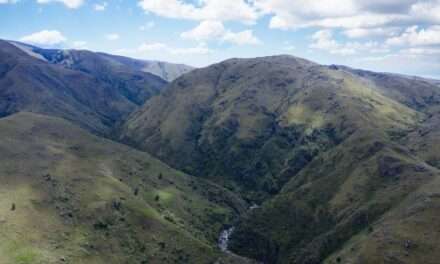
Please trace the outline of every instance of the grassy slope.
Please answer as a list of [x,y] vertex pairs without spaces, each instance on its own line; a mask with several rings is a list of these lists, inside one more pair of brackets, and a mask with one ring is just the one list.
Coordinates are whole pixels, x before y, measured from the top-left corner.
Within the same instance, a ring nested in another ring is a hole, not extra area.
[[[430,232],[430,225],[420,225],[416,232],[412,232],[411,225],[417,225],[417,221],[434,223],[438,222],[440,215],[434,213],[439,203],[435,200],[424,206],[433,212],[428,218],[422,211],[412,213],[413,220],[402,225],[402,233],[398,235],[388,232],[388,239],[393,240],[394,245],[389,245],[387,240],[381,237],[381,222],[388,218],[389,225],[400,221],[402,216],[396,216],[399,208],[409,209],[424,200],[419,195],[418,189],[424,186],[431,186],[432,182],[438,181],[440,175],[438,170],[430,166],[404,148],[396,144],[385,143],[381,137],[353,137],[336,148],[319,156],[284,187],[282,192],[243,220],[233,238],[232,248],[245,255],[281,263],[320,263],[330,255],[334,254],[330,262],[336,263],[336,259],[342,258],[344,264],[350,258],[337,252],[342,248],[347,251],[347,255],[354,254],[350,240],[353,236],[360,235],[370,239],[377,238],[374,250],[363,252],[363,262],[352,263],[386,263],[387,255],[398,256],[401,261],[411,261],[405,257],[405,241],[409,240],[420,247],[410,249],[414,259],[424,254],[426,250],[437,245],[435,240],[422,243],[418,237],[421,229],[425,233]],[[416,201],[405,201],[408,196],[417,197]],[[359,242],[359,247],[364,247],[363,242]]]
[[215,247],[217,236],[223,224],[231,221],[245,208],[245,204],[228,191],[202,180],[198,180],[172,169],[150,156],[127,147],[92,135],[61,119],[28,113],[19,113],[0,120],[0,165],[0,224],[0,263],[11,264],[27,264],[58,263],[62,259],[69,263],[212,263],[217,259],[228,258],[231,263],[244,261],[232,256],[223,256]]
[[[319,155],[284,187],[281,193],[244,219],[233,237],[232,248],[245,255],[275,263],[320,263],[324,261],[330,263],[415,263],[423,258],[424,263],[435,263],[439,256],[435,253],[439,237],[430,231],[436,228],[440,215],[436,212],[440,202],[433,198],[437,195],[435,189],[440,179],[440,171],[435,166],[438,156],[436,150],[440,140],[435,128],[439,121],[430,112],[435,110],[430,105],[414,104],[402,99],[402,104],[385,96],[388,87],[359,82],[352,82],[354,76],[346,72],[330,72],[338,79],[345,74],[341,92],[337,95],[350,98],[350,108],[343,112],[349,116],[355,114],[355,131],[339,145]],[[370,105],[365,111],[356,113],[357,107],[364,107]],[[419,87],[421,95],[427,91]],[[428,102],[433,97],[429,91]],[[416,109],[423,111],[416,114]]]
[[[287,170],[295,170],[307,163],[317,150],[332,145],[334,140],[324,125],[313,135],[303,132],[310,129],[303,121],[288,120],[289,105],[296,101],[316,100],[301,91],[303,87],[311,87],[315,84],[322,87],[319,74],[312,63],[294,58],[276,57],[254,60],[231,60],[203,69],[195,70],[172,83],[162,95],[152,99],[137,113],[133,114],[122,131],[122,139],[141,147],[179,168],[198,176],[209,177],[239,192],[244,191],[250,199],[261,200],[269,193],[277,192],[286,180],[282,171]],[[319,102],[328,98],[323,94],[311,108],[320,107]]]
[[[372,242],[384,228],[384,223],[397,226],[404,208],[416,206],[418,202],[410,199],[424,194],[420,190],[435,184],[439,175],[437,170],[439,137],[435,127],[439,124],[434,107],[440,99],[440,88],[426,81],[382,74],[360,72],[349,69],[321,66],[291,57],[282,56],[244,60],[231,60],[203,69],[195,70],[172,83],[163,94],[146,103],[143,109],[132,115],[122,132],[122,139],[139,145],[173,165],[200,176],[207,176],[232,189],[238,190],[248,198],[267,202],[243,219],[233,236],[232,249],[240,254],[263,260],[268,263],[310,263],[333,262],[341,259],[371,263],[387,262],[389,257],[410,263],[430,249],[436,248],[436,241],[420,243],[419,231],[430,232],[429,224],[420,225],[416,233],[411,229],[419,221],[427,223],[439,221],[435,213],[436,201],[426,207],[430,214],[416,213],[397,230],[388,229],[389,239],[393,239],[393,246],[379,236],[378,242]],[[353,239],[363,240],[358,249],[349,249]],[[406,246],[404,238],[421,247]],[[412,257],[405,260],[406,254],[410,247]],[[372,250],[371,242],[377,247]]]
[[417,113],[405,106],[387,97],[377,90],[369,87],[352,74],[326,68],[313,63],[292,57],[280,56],[245,60],[231,60],[203,69],[195,70],[172,83],[163,94],[147,102],[141,110],[133,114],[122,130],[122,139],[141,147],[158,157],[178,168],[197,176],[209,177],[231,189],[244,192],[248,198],[260,201],[278,192],[291,177],[308,163],[319,153],[333,147],[357,129],[363,128],[366,123],[377,128],[389,129],[394,125],[405,126],[418,118]]

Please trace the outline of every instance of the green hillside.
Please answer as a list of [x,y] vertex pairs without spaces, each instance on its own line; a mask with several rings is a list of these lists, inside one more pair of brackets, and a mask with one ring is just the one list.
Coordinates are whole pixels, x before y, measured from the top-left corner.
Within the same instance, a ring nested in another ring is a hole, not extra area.
[[431,234],[439,219],[435,190],[439,175],[438,166],[439,162],[438,107],[440,100],[440,89],[436,83],[426,79],[356,70],[340,66],[324,66],[290,56],[276,56],[252,59],[233,59],[202,69],[195,70],[171,83],[160,95],[148,101],[143,108],[133,114],[121,130],[121,139],[145,150],[174,166],[201,178],[207,178],[243,195],[247,200],[260,204],[259,208],[249,212],[236,227],[229,248],[239,254],[269,263],[415,263],[419,259],[424,259],[425,263],[435,263],[436,253],[425,253],[437,249],[437,235]]
[[0,178],[2,183],[0,189],[0,263],[11,264],[85,263],[213,263],[228,258],[228,263],[244,263],[237,257],[224,255],[216,248],[217,237],[224,224],[230,223],[246,209],[246,204],[234,194],[218,186],[174,170],[148,155],[119,144],[95,136],[61,119],[28,113],[19,113],[0,120],[0,165]]

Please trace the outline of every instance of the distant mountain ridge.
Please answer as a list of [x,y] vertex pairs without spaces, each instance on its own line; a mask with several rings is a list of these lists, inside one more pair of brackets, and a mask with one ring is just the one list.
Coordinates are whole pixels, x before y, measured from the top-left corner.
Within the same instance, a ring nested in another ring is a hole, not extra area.
[[77,62],[75,54],[87,52],[103,59],[106,59],[108,63],[112,64],[116,67],[128,69],[135,71],[150,73],[156,75],[169,82],[194,69],[194,67],[182,64],[177,64],[159,61],[141,60],[99,52],[93,52],[84,50],[64,49],[44,49],[31,45],[14,41],[9,41],[29,54],[37,58],[56,64],[60,64],[69,67],[74,66]]
[[[151,97],[159,93],[160,89],[166,85],[166,81],[155,75],[112,64],[100,56],[88,51],[76,51],[38,50],[39,53],[21,48],[6,41],[0,41],[0,114],[3,116],[22,111],[34,112],[62,117],[95,132],[104,133],[110,132],[114,125],[124,119],[133,111]],[[49,62],[48,58],[60,63]]]

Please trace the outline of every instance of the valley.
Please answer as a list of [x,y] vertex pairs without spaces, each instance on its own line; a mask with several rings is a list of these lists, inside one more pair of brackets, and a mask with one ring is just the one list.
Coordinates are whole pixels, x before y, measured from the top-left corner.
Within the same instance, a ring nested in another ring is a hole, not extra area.
[[229,60],[198,69],[183,65],[144,61],[83,50],[44,49],[16,42],[0,41],[0,264],[103,263],[205,263],[220,264],[263,263],[267,264],[370,263],[437,263],[440,238],[440,133],[440,86],[438,81],[417,77],[359,70],[337,65],[324,65],[289,55]]

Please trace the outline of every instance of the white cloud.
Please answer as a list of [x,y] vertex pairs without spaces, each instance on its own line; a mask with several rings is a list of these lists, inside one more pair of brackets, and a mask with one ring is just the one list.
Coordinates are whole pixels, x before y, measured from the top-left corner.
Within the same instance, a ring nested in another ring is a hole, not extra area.
[[440,48],[410,48],[408,49],[404,49],[399,52],[403,54],[422,55],[440,55]]
[[333,36],[333,32],[327,29],[325,30],[321,30],[314,33],[312,37],[313,43],[308,47],[315,49],[326,51],[332,54],[340,55],[344,56],[356,54],[361,52],[368,53],[388,53],[389,51],[388,47],[377,42],[372,41],[364,42],[346,42],[344,43],[336,41]]
[[253,31],[251,30],[247,30],[239,32],[235,33],[229,31],[224,35],[223,40],[234,44],[241,45],[256,45],[261,44],[261,41],[253,35]]
[[258,19],[259,15],[255,7],[253,6],[252,1],[238,0],[199,0],[197,5],[180,0],[139,0],[139,6],[148,12],[150,12],[160,16],[171,18],[195,20],[239,21],[246,23],[253,23]]
[[255,5],[265,13],[271,15],[270,26],[272,28],[287,29],[301,27],[313,20],[335,17],[350,16],[356,14],[356,8],[352,0],[335,0],[317,1],[299,0],[295,1],[281,0],[255,0]]
[[112,34],[107,34],[106,37],[107,40],[114,41],[119,39],[120,37],[119,35],[115,33],[110,33]]
[[349,29],[358,28],[372,28],[391,25],[392,23],[400,20],[406,18],[400,15],[393,15],[365,13],[351,16],[337,17],[332,17],[312,20],[303,22],[303,23],[298,25],[298,27],[312,27],[335,28],[345,28]]
[[438,23],[440,20],[440,0],[389,0],[385,1],[381,0],[333,0],[319,1],[297,0],[293,1],[287,0],[255,0],[254,5],[262,12],[271,16],[270,25],[271,28],[285,29],[291,29],[314,26],[332,28],[361,28],[374,27],[397,26],[411,22],[414,23],[423,21],[429,23]]
[[421,29],[417,26],[413,26],[406,29],[401,35],[387,39],[386,43],[390,45],[404,45],[415,46],[436,45],[440,45],[440,26],[433,26],[425,29]]
[[344,30],[343,34],[350,38],[360,38],[377,37],[392,36],[396,34],[399,29],[399,28],[395,27],[391,27],[387,28],[377,27],[379,28],[352,28]]
[[104,2],[100,4],[96,3],[94,6],[94,10],[97,11],[104,11],[106,8],[108,4],[107,2]]
[[21,41],[33,44],[41,45],[46,46],[51,46],[63,43],[67,40],[59,31],[53,30],[44,30],[39,32],[37,32],[23,37],[19,40]]
[[440,23],[440,1],[436,0],[438,1],[421,1],[416,3],[410,7],[410,16],[422,21],[426,21],[436,23]]
[[338,48],[339,46],[337,42],[333,39],[333,35],[331,31],[329,30],[320,30],[313,34],[312,39],[315,41],[309,46],[314,49],[329,50],[333,50]]
[[50,3],[53,2],[58,2],[62,3],[67,7],[72,9],[79,8],[84,2],[84,0],[37,0],[37,3],[44,4]]
[[226,30],[224,27],[223,23],[219,21],[215,21],[209,20],[207,21],[202,21],[198,26],[191,30],[186,32],[183,32],[181,35],[182,38],[187,39],[198,40],[196,41],[204,40],[208,40],[216,38],[220,38],[225,34]]
[[247,30],[239,32],[233,32],[225,28],[222,22],[218,21],[202,21],[198,26],[191,30],[181,34],[181,38],[199,41],[218,40],[223,41],[239,45],[244,45],[248,44],[253,45],[260,44],[261,42],[258,38],[254,36],[252,30]]

